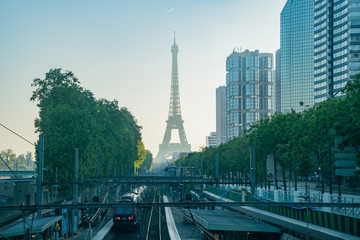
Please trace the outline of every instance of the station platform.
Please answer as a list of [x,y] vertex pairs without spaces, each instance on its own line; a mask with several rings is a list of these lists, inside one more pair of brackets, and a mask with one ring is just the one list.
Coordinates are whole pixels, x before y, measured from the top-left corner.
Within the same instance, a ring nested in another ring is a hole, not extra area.
[[44,217],[40,219],[36,219],[32,220],[30,219],[26,220],[25,227],[23,221],[18,222],[17,224],[5,230],[0,232],[0,234],[4,237],[9,237],[24,236],[24,229],[28,229],[32,224],[32,229],[31,234],[38,234],[38,233],[42,234],[49,228],[55,225],[55,223],[60,221],[62,218],[62,216],[53,216],[51,217]]
[[112,220],[108,221],[106,225],[91,239],[94,240],[100,240],[104,239],[107,234],[108,234],[111,229],[113,225],[113,220],[111,219]]
[[[171,240],[179,240],[177,239],[186,240],[201,240],[201,234],[200,229],[193,224],[193,223],[186,220],[186,216],[184,216],[184,212],[182,208],[176,207],[165,207],[166,215],[166,220],[168,223],[168,229],[170,237]],[[168,198],[164,195],[164,201],[172,201],[172,197]],[[170,222],[170,227],[169,225]]]
[[[172,212],[170,208],[171,207],[165,207],[165,211],[166,217],[167,226],[169,234],[171,240],[181,240],[180,236],[175,223]],[[163,197],[164,202],[169,202],[167,197],[165,194]]]
[[[359,238],[355,236],[326,228],[316,225],[286,217],[282,216],[262,210],[253,207],[241,206],[228,206],[229,209],[252,217],[257,219],[261,219],[262,221],[278,227],[285,231],[294,232],[301,234],[306,237],[309,237],[313,239],[342,240],[359,240]],[[210,199],[217,201],[223,201],[228,202],[233,200],[222,197],[207,191],[202,192]]]

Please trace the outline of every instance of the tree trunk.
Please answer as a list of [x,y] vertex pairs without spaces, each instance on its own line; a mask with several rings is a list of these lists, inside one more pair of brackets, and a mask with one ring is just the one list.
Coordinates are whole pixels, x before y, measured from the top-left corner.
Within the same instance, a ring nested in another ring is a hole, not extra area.
[[290,192],[291,190],[291,183],[293,179],[293,171],[290,167],[289,173],[288,177],[289,175],[289,186],[288,187]]
[[277,174],[277,164],[276,157],[276,153],[274,153],[274,177],[275,185],[275,189],[278,189],[278,185]]
[[321,160],[319,152],[317,155],[320,172],[319,174],[321,177],[321,193],[324,194],[324,186],[325,188],[324,183],[324,171],[321,165]]
[[296,168],[294,172],[295,178],[295,191],[297,191],[297,177]]
[[286,172],[284,166],[282,172],[283,177],[284,191],[287,192],[286,179]]
[[324,187],[325,189],[325,178],[324,180],[325,175],[324,172],[325,172],[322,168],[321,170],[321,179],[322,177],[321,182],[321,193],[324,194],[324,189],[325,191]]

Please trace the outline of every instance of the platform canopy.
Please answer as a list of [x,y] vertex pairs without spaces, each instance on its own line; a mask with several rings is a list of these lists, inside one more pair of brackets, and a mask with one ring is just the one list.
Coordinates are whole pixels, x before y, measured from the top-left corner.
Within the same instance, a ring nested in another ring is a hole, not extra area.
[[[62,219],[62,216],[53,216],[51,217],[46,217],[39,219],[34,219],[32,225],[32,229],[31,234],[41,233],[54,224]],[[25,234],[24,231],[24,222],[20,220],[17,224],[5,230],[0,232],[1,236],[7,237],[22,236]],[[33,219],[28,219],[27,221],[26,219],[25,229],[30,228],[32,220]]]
[[[196,210],[190,209],[195,221],[206,229],[210,231],[225,231],[248,232],[259,232],[276,233],[280,233],[280,229],[272,226],[257,222],[241,214],[234,212],[230,211],[208,210]],[[184,213],[189,216],[188,210]]]

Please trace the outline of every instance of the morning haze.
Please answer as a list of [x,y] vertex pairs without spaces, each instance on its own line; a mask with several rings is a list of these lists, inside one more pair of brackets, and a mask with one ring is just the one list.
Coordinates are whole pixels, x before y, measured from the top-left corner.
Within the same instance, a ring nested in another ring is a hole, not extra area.
[[[211,131],[215,131],[215,88],[225,84],[225,60],[235,47],[252,50],[258,49],[262,52],[274,53],[280,46],[279,33],[280,12],[286,0],[258,0],[254,1],[240,0],[234,1],[108,1],[104,2],[88,1],[0,1],[0,27],[2,34],[0,42],[0,67],[1,123],[17,132],[32,142],[37,141],[39,135],[34,133],[34,119],[38,117],[38,109],[34,103],[29,100],[34,90],[31,86],[33,78],[44,78],[44,74],[54,67],[72,71],[79,79],[83,87],[93,92],[96,98],[117,99],[120,106],[128,108],[142,127],[142,136],[146,148],[156,155],[164,134],[169,105],[171,76],[171,46],[173,42],[173,31],[177,32],[177,43],[179,47],[178,61],[181,110],[188,142],[192,145],[192,152],[205,145],[205,138]],[[17,155],[34,150],[33,146],[0,127],[0,149],[12,148]]]

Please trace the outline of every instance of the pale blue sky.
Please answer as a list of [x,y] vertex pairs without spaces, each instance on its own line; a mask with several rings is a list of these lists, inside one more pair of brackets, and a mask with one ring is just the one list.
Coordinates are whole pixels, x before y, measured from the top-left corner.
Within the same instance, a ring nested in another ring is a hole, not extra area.
[[[150,0],[114,1],[66,0],[26,1],[0,0],[0,122],[33,142],[37,140],[33,123],[39,112],[35,103],[29,101],[33,90],[30,85],[34,78],[44,78],[44,74],[51,68],[60,68],[73,71],[85,88],[93,92],[96,98],[117,99],[120,105],[128,108],[143,128],[142,133],[145,146],[156,156],[165,131],[170,95],[171,54],[170,49],[173,42],[173,31],[177,32],[180,91],[182,114],[186,134],[194,152],[205,145],[205,138],[211,131],[215,131],[215,89],[221,85],[225,85],[225,60],[235,47],[273,53],[280,47],[280,13],[287,0],[199,0],[164,1]],[[34,151],[32,146],[0,127],[0,150],[11,148],[18,154]]]

